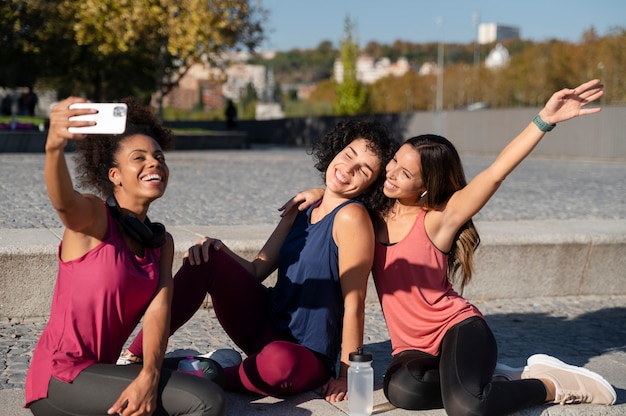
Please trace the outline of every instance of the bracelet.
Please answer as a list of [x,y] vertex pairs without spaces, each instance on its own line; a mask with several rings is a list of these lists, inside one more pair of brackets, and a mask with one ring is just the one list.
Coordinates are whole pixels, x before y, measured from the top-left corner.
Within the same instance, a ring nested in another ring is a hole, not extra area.
[[542,120],[540,116],[538,115],[537,114],[533,120],[533,122],[541,131],[546,132],[553,130],[556,125],[552,124],[549,124]]

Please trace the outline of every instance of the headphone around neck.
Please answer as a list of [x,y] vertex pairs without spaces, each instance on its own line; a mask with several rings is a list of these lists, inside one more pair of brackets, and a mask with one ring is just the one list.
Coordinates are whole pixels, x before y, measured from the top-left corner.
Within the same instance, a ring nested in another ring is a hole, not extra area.
[[119,223],[127,234],[133,239],[141,243],[148,248],[160,248],[165,242],[165,228],[161,223],[151,222],[147,217],[143,222],[131,213],[126,213],[121,211],[114,196],[110,195],[106,201],[107,205],[112,215]]

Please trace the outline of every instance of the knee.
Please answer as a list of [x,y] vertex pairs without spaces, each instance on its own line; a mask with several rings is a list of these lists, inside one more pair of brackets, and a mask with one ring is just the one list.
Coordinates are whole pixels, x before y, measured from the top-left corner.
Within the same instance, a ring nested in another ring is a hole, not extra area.
[[224,392],[220,390],[218,394],[213,395],[212,400],[210,407],[207,411],[203,416],[221,416],[225,414],[227,405],[227,400],[226,396]]
[[225,394],[220,388],[206,393],[204,397],[201,397],[203,403],[203,407],[200,413],[203,416],[222,416],[225,414],[227,405],[227,399]]
[[443,408],[439,381],[428,381],[427,375],[415,374],[405,367],[391,374],[386,374],[384,385],[384,393],[388,401],[396,407],[409,410],[422,410]]
[[[278,386],[292,379],[294,373],[298,365],[299,359],[298,353],[295,350],[292,343],[280,341],[276,341],[265,346],[256,357],[257,365],[264,374],[263,378],[276,386]],[[267,366],[263,365],[266,362]]]
[[239,370],[242,383],[248,390],[271,396],[288,395],[302,392],[323,383],[317,383],[318,379],[315,372],[311,374],[313,366],[312,362],[318,359],[307,349],[299,345],[287,342],[277,341],[266,345],[256,356],[248,356]]

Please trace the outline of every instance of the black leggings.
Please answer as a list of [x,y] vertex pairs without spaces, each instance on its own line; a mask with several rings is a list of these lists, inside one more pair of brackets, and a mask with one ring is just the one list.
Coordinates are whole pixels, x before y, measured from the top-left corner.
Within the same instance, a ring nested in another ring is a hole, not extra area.
[[[49,384],[48,397],[31,403],[30,410],[36,416],[106,415],[108,410],[119,397],[122,392],[137,376],[142,368],[140,364],[121,365],[105,364],[94,364],[81,372],[72,383],[65,383],[53,377]],[[211,416],[224,415],[226,408],[226,397],[222,389],[212,381],[193,375],[186,374],[175,371],[177,359],[165,360],[161,374],[158,389],[157,409],[152,416]]]
[[450,329],[443,338],[439,357],[415,350],[402,352],[394,356],[386,372],[384,383],[384,393],[391,404],[404,409],[417,410],[444,408],[448,415],[501,415],[508,414],[525,407],[545,403],[546,391],[542,382],[534,379],[498,382],[491,382],[497,359],[497,345],[493,334],[485,321],[477,316],[461,322]]

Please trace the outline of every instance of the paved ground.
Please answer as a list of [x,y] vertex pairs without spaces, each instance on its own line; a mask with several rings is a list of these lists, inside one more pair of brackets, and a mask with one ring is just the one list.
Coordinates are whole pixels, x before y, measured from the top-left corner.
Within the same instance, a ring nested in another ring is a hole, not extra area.
[[[525,410],[517,415],[626,415],[626,296],[602,297],[588,296],[584,297],[568,297],[483,301],[476,301],[477,306],[483,311],[498,340],[500,362],[513,366],[523,366],[527,357],[535,353],[547,353],[575,365],[584,366],[601,374],[616,388],[618,398],[616,405],[611,407],[590,405],[562,406],[536,406]],[[8,416],[29,415],[27,411],[18,407],[22,404],[24,379],[33,347],[45,323],[41,318],[18,323],[0,319],[0,349],[5,354],[0,360],[0,391],[0,402],[10,405],[1,414]],[[252,395],[229,393],[229,415],[343,415],[347,413],[346,403],[331,405],[312,392],[285,399],[263,398]],[[374,353],[375,387],[375,413],[391,416],[415,415],[426,416],[443,416],[443,411],[410,412],[390,407],[382,393],[382,376],[389,361],[391,348],[380,309],[376,304],[369,304],[367,308],[365,342],[366,349]],[[178,332],[172,337],[168,350],[189,349],[205,352],[224,346],[236,348],[223,332],[212,311],[201,310]]]
[[[618,394],[617,407],[561,406],[536,407],[520,413],[526,415],[626,415],[626,296],[588,296],[484,301],[473,299],[485,314],[498,339],[500,361],[513,366],[522,365],[529,355],[540,352],[554,355],[568,362],[601,372],[615,387]],[[167,155],[172,174],[166,197],[154,204],[150,217],[170,225],[202,224],[223,225],[272,224],[278,221],[276,209],[296,191],[321,184],[319,176],[313,169],[310,156],[302,149],[259,149],[247,151],[221,151],[175,152]],[[540,159],[530,159],[523,163],[505,182],[502,188],[477,217],[476,221],[561,220],[626,219],[626,163]],[[6,179],[0,183],[0,229],[53,228],[61,226],[48,202],[42,178],[43,154],[0,154],[0,176]],[[0,316],[0,414],[10,416],[28,415],[27,411],[20,409],[24,377],[34,345],[44,325],[42,318],[18,321]],[[311,393],[283,400],[229,393],[230,402],[229,415],[265,413],[274,415],[347,414],[345,403],[332,406]],[[377,392],[375,414],[404,415],[443,415],[443,411],[423,412],[407,412],[389,407],[380,391],[383,373],[389,359],[390,345],[380,310],[375,304],[369,304],[366,319],[366,347],[374,353]],[[201,311],[171,339],[170,349],[193,348],[203,352],[230,344],[210,311]],[[470,178],[490,162],[491,158],[466,156],[464,160],[467,174]]]
[[[277,208],[298,190],[321,185],[321,177],[313,167],[312,157],[302,148],[270,148],[261,150],[174,152],[166,154],[171,171],[169,184],[166,195],[151,206],[150,217],[169,225],[209,224],[216,225],[271,224],[278,222]],[[525,161],[507,178],[502,187],[474,219],[481,221],[550,220],[573,219],[626,219],[626,162],[614,162],[531,158]],[[0,228],[55,228],[61,225],[47,198],[43,176],[44,154],[0,154],[0,186]],[[466,176],[470,178],[492,162],[493,158],[464,156]]]

